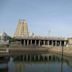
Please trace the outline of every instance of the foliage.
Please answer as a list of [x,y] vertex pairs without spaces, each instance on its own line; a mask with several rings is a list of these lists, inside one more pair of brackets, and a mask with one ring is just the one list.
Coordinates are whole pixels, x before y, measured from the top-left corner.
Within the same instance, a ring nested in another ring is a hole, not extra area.
[[9,36],[8,36],[7,40],[8,38],[9,42],[14,42],[15,40],[16,39]]

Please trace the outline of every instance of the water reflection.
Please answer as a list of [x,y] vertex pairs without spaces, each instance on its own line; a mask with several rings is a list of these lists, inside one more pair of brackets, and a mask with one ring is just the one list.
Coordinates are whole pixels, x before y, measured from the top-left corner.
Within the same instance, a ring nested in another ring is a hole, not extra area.
[[0,72],[8,72],[8,64],[6,62],[5,64],[1,63],[0,66]]
[[[63,57],[63,62],[62,62],[62,56],[61,55],[47,54],[46,55],[40,55],[39,57],[41,58],[38,58],[37,55],[32,56],[32,58],[29,57],[29,55],[27,56],[27,58],[26,58],[26,54],[24,59],[24,62],[22,58],[18,58],[14,60],[14,62],[13,63],[11,62],[12,63],[10,66],[11,66],[11,68],[13,68],[12,70],[14,71],[9,71],[9,72],[72,72],[72,66],[71,65],[72,64],[71,61],[72,61],[72,59],[68,57]],[[18,60],[18,59],[20,59]],[[31,56],[31,55],[30,55]],[[18,57],[19,57],[19,56]],[[25,58],[26,58],[26,59]],[[30,58],[30,59],[29,58]],[[13,65],[13,66],[12,65]]]
[[24,56],[22,60],[22,58],[18,58],[19,56],[16,58],[16,56],[14,60],[14,58],[9,60],[11,61],[8,63],[8,67],[4,68],[0,68],[0,72],[72,72],[72,58],[68,57],[63,57],[63,63],[62,60],[62,56],[61,55],[53,54],[48,54],[44,55],[40,55],[38,59],[37,55],[32,56],[32,57],[31,59],[28,55],[26,59],[26,54],[24,59]]
[[0,72],[8,72],[8,68],[2,68],[4,69],[0,69]]

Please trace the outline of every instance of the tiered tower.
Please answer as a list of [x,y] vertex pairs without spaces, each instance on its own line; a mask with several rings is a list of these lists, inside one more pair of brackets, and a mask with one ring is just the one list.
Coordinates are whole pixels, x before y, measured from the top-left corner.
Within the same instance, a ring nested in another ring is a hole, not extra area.
[[21,18],[18,22],[15,34],[14,33],[14,37],[23,37],[28,36],[28,26],[26,20],[22,19]]

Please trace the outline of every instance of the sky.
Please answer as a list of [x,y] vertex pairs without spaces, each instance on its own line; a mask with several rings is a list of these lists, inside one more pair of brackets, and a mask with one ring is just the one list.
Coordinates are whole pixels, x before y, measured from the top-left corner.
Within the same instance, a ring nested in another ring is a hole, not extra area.
[[0,32],[5,32],[9,35],[13,35],[16,29],[17,24],[19,19],[24,19],[26,20],[28,24],[28,28],[29,32],[32,32],[39,35],[54,36],[72,37],[72,0],[0,0]]

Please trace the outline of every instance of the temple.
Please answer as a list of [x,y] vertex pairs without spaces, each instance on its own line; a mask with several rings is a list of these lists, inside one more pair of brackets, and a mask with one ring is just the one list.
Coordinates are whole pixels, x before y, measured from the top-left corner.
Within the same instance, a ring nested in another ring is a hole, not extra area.
[[19,20],[17,26],[16,31],[14,35],[14,38],[17,39],[15,40],[20,42],[22,46],[30,46],[28,47],[33,46],[41,46],[39,47],[48,46],[46,47],[53,46],[58,46],[67,45],[68,43],[68,39],[63,37],[57,37],[43,36],[36,36],[32,34],[31,36],[30,33],[28,31],[28,25],[26,21],[27,20]]

